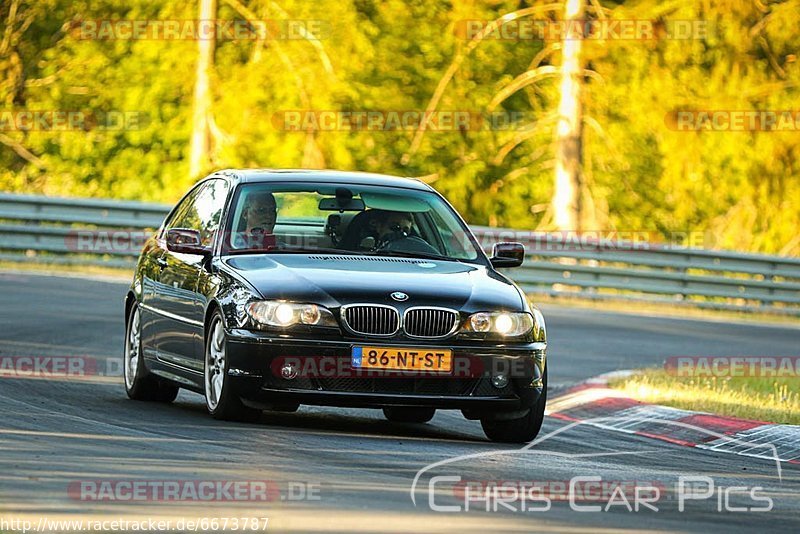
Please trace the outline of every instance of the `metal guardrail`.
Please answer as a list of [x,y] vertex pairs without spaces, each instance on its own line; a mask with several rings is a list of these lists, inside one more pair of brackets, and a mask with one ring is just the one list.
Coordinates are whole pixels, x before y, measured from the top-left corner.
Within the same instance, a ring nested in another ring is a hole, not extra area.
[[[800,316],[800,258],[784,257],[662,246],[657,244],[616,242],[610,247],[603,243],[573,242],[574,237],[485,227],[473,227],[473,233],[488,251],[495,242],[502,240],[522,241],[526,246],[527,256],[524,266],[507,272],[526,292],[557,297],[570,296],[600,300],[608,299],[680,304],[694,307],[766,312]],[[58,198],[0,193],[0,261],[101,266],[132,269],[139,250],[147,235],[160,225],[170,206],[159,204],[93,199]],[[81,239],[91,235],[92,230],[97,232],[91,246],[83,246]]]
[[[132,240],[143,241],[147,231],[158,228],[171,206],[166,205],[98,199],[62,198],[0,193],[0,261],[27,262],[68,265],[86,265],[133,269],[138,250]],[[81,231],[94,230],[117,233],[108,236],[114,240],[101,250],[83,250],[80,241]]]

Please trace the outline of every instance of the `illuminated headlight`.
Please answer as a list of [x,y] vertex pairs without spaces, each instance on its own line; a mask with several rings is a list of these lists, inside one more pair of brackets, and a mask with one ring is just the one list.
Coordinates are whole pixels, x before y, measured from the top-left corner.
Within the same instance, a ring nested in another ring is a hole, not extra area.
[[461,332],[490,333],[498,334],[507,337],[512,337],[521,336],[529,333],[534,326],[534,318],[530,314],[523,312],[480,312],[471,315],[462,328]]
[[247,311],[249,316],[258,323],[270,326],[281,327],[288,327],[299,324],[317,326],[337,327],[337,323],[329,310],[316,304],[302,304],[280,301],[256,301],[247,305]]

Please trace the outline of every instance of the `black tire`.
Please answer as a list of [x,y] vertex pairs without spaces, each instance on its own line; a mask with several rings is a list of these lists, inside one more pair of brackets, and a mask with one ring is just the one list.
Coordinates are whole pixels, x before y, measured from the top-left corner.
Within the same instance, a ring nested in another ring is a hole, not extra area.
[[[228,374],[229,364],[227,356],[227,338],[224,331],[224,317],[218,308],[212,316],[205,334],[204,363],[204,388],[207,409],[212,417],[219,420],[253,422],[259,421],[263,411],[245,406],[232,384]],[[213,384],[210,382],[215,379]]]
[[134,400],[170,403],[176,399],[180,389],[177,385],[160,378],[152,374],[147,370],[141,350],[140,315],[138,302],[134,302],[127,317],[123,365],[124,384],[128,397]]
[[386,419],[393,422],[410,423],[427,423],[434,417],[436,410],[433,408],[426,408],[422,407],[418,408],[414,407],[387,407],[382,409]]
[[547,396],[547,370],[545,369],[543,380],[543,391],[536,403],[525,416],[519,418],[504,420],[481,419],[481,425],[487,437],[494,442],[517,443],[527,443],[534,440],[540,431],[544,418]]

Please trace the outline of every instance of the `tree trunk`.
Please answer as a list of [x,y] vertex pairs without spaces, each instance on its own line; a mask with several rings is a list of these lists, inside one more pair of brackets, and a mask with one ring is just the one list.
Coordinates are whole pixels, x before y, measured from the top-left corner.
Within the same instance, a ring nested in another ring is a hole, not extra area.
[[[190,176],[195,179],[207,170],[210,162],[209,158],[211,138],[209,123],[211,111],[211,95],[209,75],[213,67],[215,46],[215,34],[211,33],[210,38],[198,38],[198,50],[193,108],[193,127],[191,141],[190,166]],[[199,19],[203,21],[214,21],[216,14],[216,0],[199,0]]]
[[557,125],[556,138],[555,185],[552,201],[552,209],[555,225],[559,231],[580,231],[582,206],[582,115],[581,88],[583,69],[581,58],[582,33],[573,32],[572,25],[584,20],[585,0],[565,0],[565,22],[568,26],[567,37],[563,43],[562,54],[562,68],[560,88],[559,116]]

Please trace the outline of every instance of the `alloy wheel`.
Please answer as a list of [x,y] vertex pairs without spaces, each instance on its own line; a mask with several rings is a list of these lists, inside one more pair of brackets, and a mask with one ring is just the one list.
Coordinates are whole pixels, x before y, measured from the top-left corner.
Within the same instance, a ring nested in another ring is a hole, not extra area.
[[216,409],[222,397],[224,384],[224,375],[226,371],[226,355],[224,327],[221,318],[215,318],[212,324],[209,342],[207,350],[205,366],[205,391],[208,408],[212,411]]

